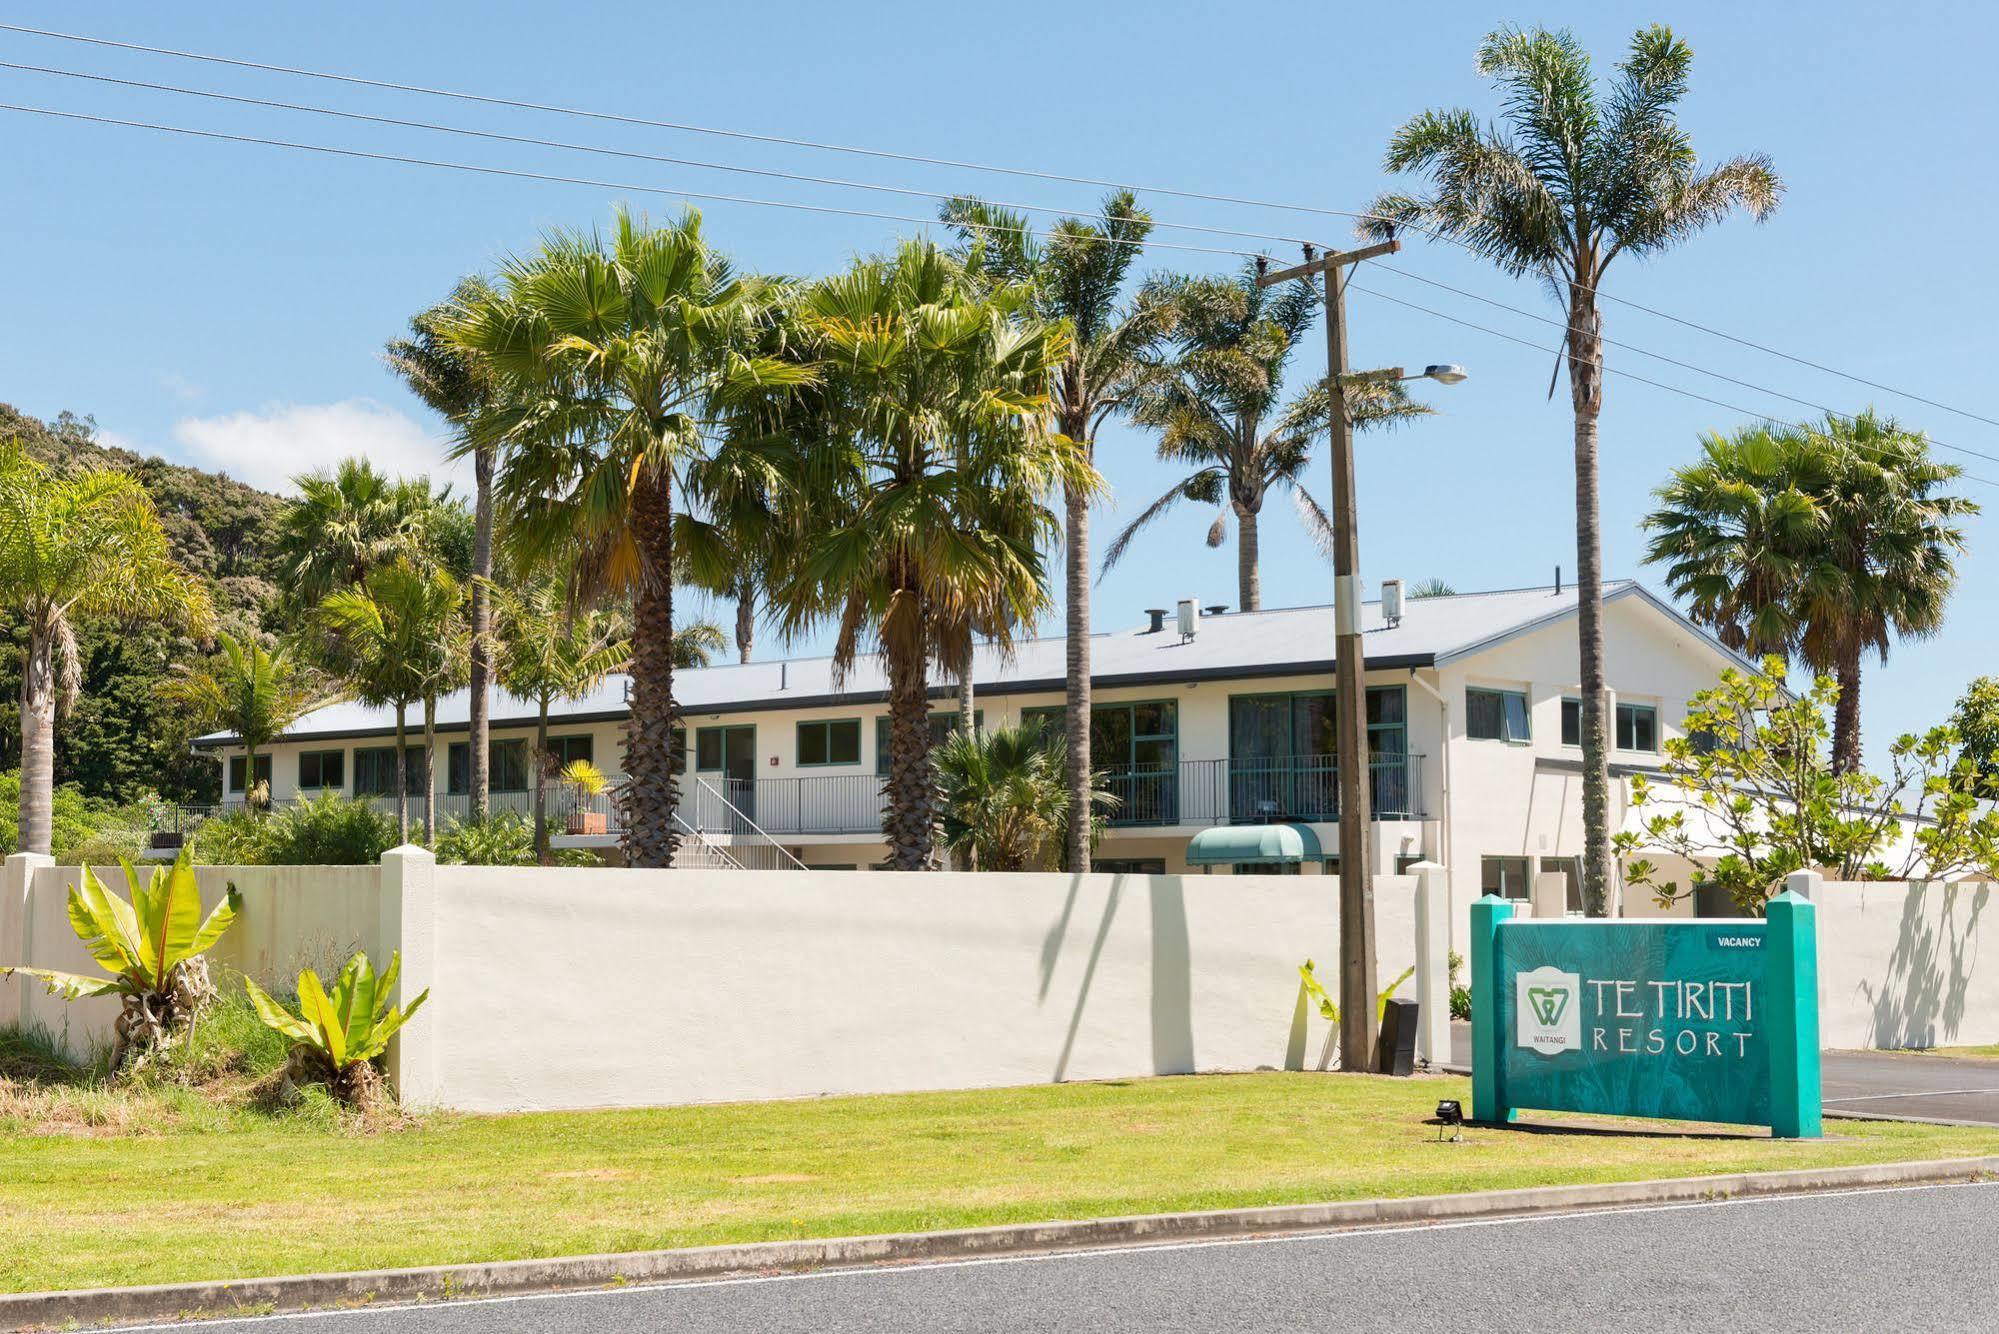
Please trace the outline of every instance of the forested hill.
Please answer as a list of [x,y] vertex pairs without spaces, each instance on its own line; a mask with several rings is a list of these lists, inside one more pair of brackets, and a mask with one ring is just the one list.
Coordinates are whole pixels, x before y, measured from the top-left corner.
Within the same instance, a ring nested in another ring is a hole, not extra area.
[[[278,594],[273,552],[282,498],[217,474],[98,443],[91,420],[67,413],[45,423],[0,402],[0,441],[19,438],[30,455],[58,469],[109,467],[132,473],[149,489],[184,566],[209,584],[222,624],[237,633],[277,630],[269,620]],[[73,714],[57,728],[57,780],[76,783],[88,795],[127,799],[149,790],[178,801],[213,799],[216,786],[214,763],[188,755],[188,732],[156,699],[158,681],[201,650],[190,640],[154,629],[86,623],[78,627],[84,670],[82,695]],[[0,655],[0,771],[18,765],[18,706],[21,640],[12,614],[2,614],[9,651]]]

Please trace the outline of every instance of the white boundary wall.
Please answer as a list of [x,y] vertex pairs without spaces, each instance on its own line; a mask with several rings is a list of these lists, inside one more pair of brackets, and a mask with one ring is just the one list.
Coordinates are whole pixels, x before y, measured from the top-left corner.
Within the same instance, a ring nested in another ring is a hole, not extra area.
[[1818,882],[1808,891],[1817,905],[1822,1043],[1829,1048],[1885,1048],[1979,1045],[1999,1042],[1999,885],[1991,882]]

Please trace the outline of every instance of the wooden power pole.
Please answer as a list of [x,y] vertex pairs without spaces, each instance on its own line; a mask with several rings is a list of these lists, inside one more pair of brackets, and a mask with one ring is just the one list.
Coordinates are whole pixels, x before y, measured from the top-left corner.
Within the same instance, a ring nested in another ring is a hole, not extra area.
[[1345,388],[1349,383],[1404,378],[1401,368],[1357,375],[1349,373],[1344,298],[1349,266],[1400,250],[1399,242],[1392,239],[1351,251],[1329,251],[1316,259],[1307,247],[1305,264],[1257,276],[1260,288],[1324,274],[1326,314],[1328,386],[1332,397],[1330,420],[1335,583],[1336,737],[1339,837],[1341,1069],[1371,1072],[1375,1067],[1377,982],[1372,874],[1367,848],[1371,809],[1361,616],[1363,585],[1360,577],[1352,419],[1346,407]]

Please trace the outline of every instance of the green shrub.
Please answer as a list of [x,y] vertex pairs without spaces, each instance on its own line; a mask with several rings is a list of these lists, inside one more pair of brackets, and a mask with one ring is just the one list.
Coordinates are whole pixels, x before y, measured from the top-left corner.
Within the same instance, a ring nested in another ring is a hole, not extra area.
[[439,863],[496,866],[531,866],[537,864],[533,841],[532,821],[516,812],[492,812],[484,818],[454,819],[447,823],[434,849]]
[[209,819],[197,828],[191,840],[197,862],[214,865],[354,865],[374,863],[399,842],[395,818],[364,801],[329,793],[313,799],[285,805],[267,813],[241,808]]
[[286,1077],[293,1085],[324,1084],[343,1103],[365,1109],[378,1104],[385,1093],[380,1069],[375,1066],[393,1036],[427,999],[428,988],[400,1007],[391,1003],[400,969],[400,953],[393,953],[388,967],[378,978],[365,952],[356,952],[338,974],[332,993],[326,992],[314,970],[304,969],[298,976],[296,1015],[246,977],[245,989],[263,1024],[291,1041]]
[[244,808],[239,808],[206,820],[195,829],[188,842],[196,863],[210,865],[256,865],[269,863],[269,816]]
[[[53,789],[51,848],[58,862],[77,865],[87,859],[114,863],[121,852],[128,856],[144,845],[156,802],[144,800],[125,803],[87,797],[73,784],[59,784]],[[21,774],[17,768],[0,773],[0,856],[18,851],[18,832]]]

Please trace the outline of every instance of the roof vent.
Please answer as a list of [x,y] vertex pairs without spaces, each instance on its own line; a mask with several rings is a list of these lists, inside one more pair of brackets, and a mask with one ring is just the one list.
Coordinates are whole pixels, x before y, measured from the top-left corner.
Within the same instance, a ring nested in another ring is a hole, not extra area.
[[1205,615],[1212,616],[1219,616],[1225,614],[1228,609],[1227,604],[1210,604],[1203,609]]
[[1404,610],[1403,583],[1400,579],[1386,579],[1380,584],[1380,605],[1383,618],[1387,626],[1391,628],[1398,626],[1403,618]]
[[1160,608],[1147,608],[1146,613],[1150,619],[1150,624],[1146,633],[1157,633],[1163,630],[1165,619],[1169,614],[1168,609]]
[[1183,642],[1193,639],[1198,632],[1200,616],[1200,607],[1197,601],[1191,598],[1180,600],[1177,605],[1177,627]]

